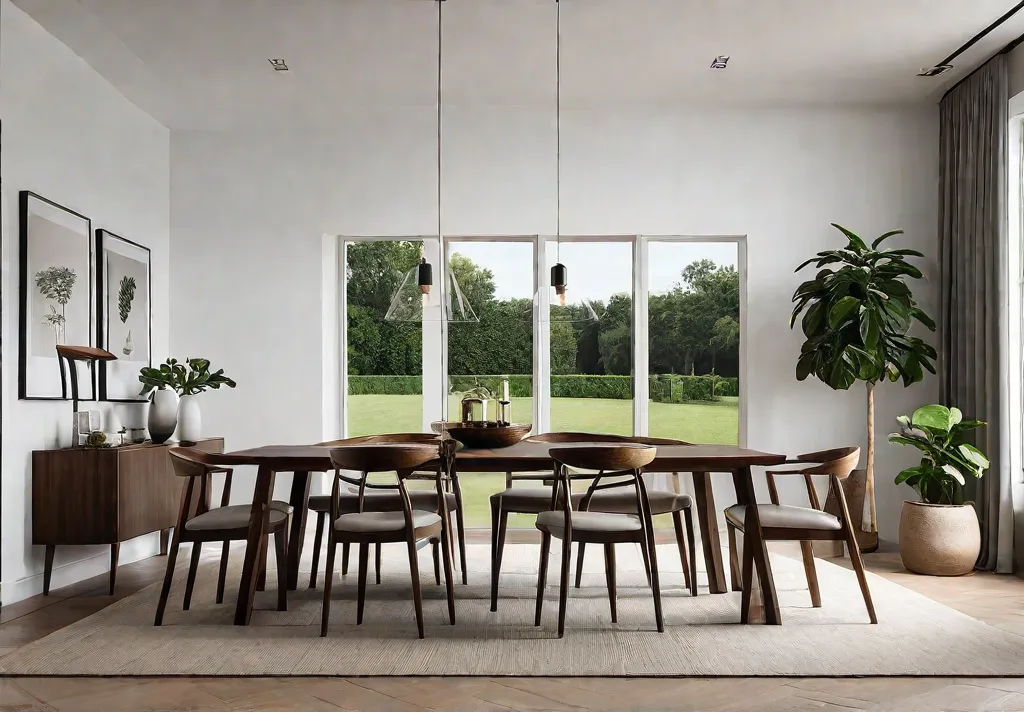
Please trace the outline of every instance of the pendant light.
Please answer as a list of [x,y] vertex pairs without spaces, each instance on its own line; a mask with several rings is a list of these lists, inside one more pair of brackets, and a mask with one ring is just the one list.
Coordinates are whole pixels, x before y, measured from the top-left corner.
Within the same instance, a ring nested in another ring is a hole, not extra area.
[[[550,268],[550,289],[547,313],[541,312],[541,321],[560,322],[584,322],[597,321],[598,317],[590,301],[583,298],[571,298],[568,279],[568,269],[560,260],[561,207],[560,196],[561,168],[561,50],[560,3],[556,0],[556,237],[556,263]],[[534,309],[541,303],[541,296],[538,292],[534,297]],[[526,316],[532,319],[533,308]]]
[[435,0],[437,7],[437,144],[437,191],[436,195],[437,215],[438,254],[445,265],[441,271],[445,276],[434,290],[432,265],[424,258],[406,274],[401,285],[394,295],[384,320],[412,322],[436,321],[455,322],[480,322],[478,318],[462,291],[453,272],[448,265],[445,244],[442,232],[442,16],[443,0]]

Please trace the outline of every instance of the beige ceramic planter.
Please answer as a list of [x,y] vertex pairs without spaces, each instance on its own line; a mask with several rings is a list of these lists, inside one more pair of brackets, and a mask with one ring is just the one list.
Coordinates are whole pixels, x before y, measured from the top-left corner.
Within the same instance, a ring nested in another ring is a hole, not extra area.
[[919,502],[904,501],[899,528],[899,549],[904,566],[911,571],[927,575],[950,576],[964,575],[972,571],[979,555],[981,542],[977,515],[972,505],[938,505]]

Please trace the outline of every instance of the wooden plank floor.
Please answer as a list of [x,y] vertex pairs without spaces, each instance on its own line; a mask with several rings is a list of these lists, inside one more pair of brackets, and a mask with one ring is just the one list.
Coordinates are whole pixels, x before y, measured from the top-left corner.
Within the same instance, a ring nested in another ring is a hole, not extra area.
[[[792,678],[646,679],[588,678],[363,678],[341,679],[249,678],[0,678],[0,710],[64,710],[76,712],[124,712],[140,710],[320,710],[327,711],[350,710],[416,712],[424,710],[683,710],[779,712],[813,710],[959,711],[1024,711],[1024,679],[968,678],[887,678],[853,679]],[[82,618],[161,578],[166,558],[156,557],[120,568],[116,596],[107,596],[105,575],[5,607],[0,612],[0,657]],[[896,553],[886,552],[866,556],[871,570],[985,622],[1024,635],[1024,581],[1014,577],[979,574],[956,579],[920,577],[903,570]],[[212,545],[204,558],[215,559]],[[187,554],[179,557],[179,565],[188,562]],[[486,543],[486,536],[477,536],[478,543]]]

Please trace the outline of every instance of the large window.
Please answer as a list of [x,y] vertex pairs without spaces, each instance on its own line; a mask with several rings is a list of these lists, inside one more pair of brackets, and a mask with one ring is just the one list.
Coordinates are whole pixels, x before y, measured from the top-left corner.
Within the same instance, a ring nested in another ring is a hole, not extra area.
[[[559,261],[568,268],[567,304],[563,309],[552,294],[550,310],[550,431],[577,431],[629,435],[634,434],[633,391],[633,294],[632,243],[625,241],[579,241],[547,242],[547,263],[549,267]],[[595,322],[580,320],[585,307],[579,305],[579,300],[586,300],[598,318]]]
[[396,240],[392,241],[350,241],[345,243],[346,341],[347,396],[345,406],[348,436],[401,432],[420,432],[422,424],[423,323],[386,321],[385,317],[392,297],[407,274],[420,260],[422,245],[419,241]]
[[[533,418],[533,370],[534,347],[532,309],[534,288],[534,239],[519,240],[451,240],[447,243],[448,261],[453,274],[479,321],[449,323],[447,330],[448,418],[456,421],[461,416],[461,400],[468,390],[479,389],[490,395],[488,419],[497,420],[498,399],[502,398],[504,382],[508,382],[512,422],[531,423]],[[488,527],[490,520],[489,496],[505,488],[505,473],[465,473],[460,479],[468,527]]]
[[691,442],[735,444],[739,441],[739,401],[740,289],[738,267],[738,242],[652,241],[648,245],[647,295],[649,396],[648,431],[651,436],[673,438]]
[[[443,255],[437,236],[405,239],[344,238],[344,330],[340,357],[346,382],[342,405],[346,435],[427,431],[434,420],[460,418],[460,400],[466,391],[480,385],[500,394],[503,381],[509,382],[513,421],[533,423],[535,433],[567,430],[674,438],[699,443],[736,443],[742,441],[742,327],[744,261],[743,238],[609,237],[445,237]],[[422,312],[409,321],[386,321],[388,305],[403,279],[422,257],[433,266],[434,289],[439,292],[447,262],[478,321],[444,321],[440,298],[434,292],[422,301]],[[487,496],[505,485],[502,475],[467,473],[462,482],[470,525],[488,526]],[[568,293],[565,307],[550,286],[550,268],[559,261],[568,269]],[[581,299],[587,302],[599,318],[587,321]],[[490,420],[497,418],[496,404],[491,402]]]

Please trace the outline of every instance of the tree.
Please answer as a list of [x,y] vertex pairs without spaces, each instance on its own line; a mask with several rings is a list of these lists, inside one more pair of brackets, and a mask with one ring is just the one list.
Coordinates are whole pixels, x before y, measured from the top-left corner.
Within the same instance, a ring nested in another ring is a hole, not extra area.
[[905,386],[921,381],[925,370],[935,374],[936,350],[919,338],[908,335],[914,320],[933,332],[936,324],[917,304],[905,280],[923,278],[921,271],[905,259],[910,256],[924,258],[920,252],[909,249],[881,249],[885,240],[903,231],[897,230],[882,234],[868,246],[863,239],[840,225],[832,224],[846,236],[847,244],[843,249],[823,251],[798,266],[797,272],[813,264],[818,271],[814,278],[801,284],[793,295],[794,308],[790,320],[791,329],[802,313],[801,327],[805,338],[796,367],[796,378],[801,381],[813,375],[834,389],[845,390],[859,380],[865,383],[867,394],[867,451],[865,501],[869,511],[866,532],[871,533],[866,550],[877,549],[877,530],[874,495],[874,388],[886,376],[892,381],[902,379]]
[[731,351],[737,349],[739,344],[740,331],[739,322],[730,315],[726,315],[719,318],[715,323],[712,329],[712,334],[709,343],[712,356],[712,373],[714,373],[714,356],[718,353]]
[[572,374],[576,372],[577,347],[577,339],[576,332],[570,324],[565,322],[552,322],[550,329],[550,352],[551,374],[562,375]]
[[468,257],[459,253],[452,253],[449,262],[449,266],[458,283],[463,294],[479,317],[482,311],[494,301],[495,286],[493,272],[477,265]]

